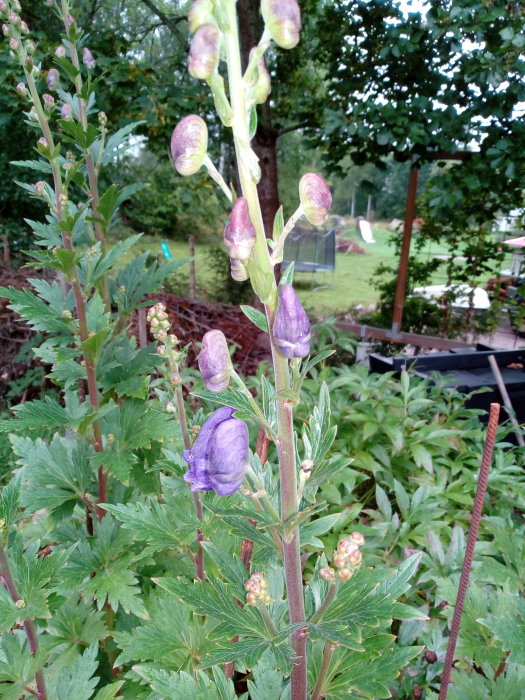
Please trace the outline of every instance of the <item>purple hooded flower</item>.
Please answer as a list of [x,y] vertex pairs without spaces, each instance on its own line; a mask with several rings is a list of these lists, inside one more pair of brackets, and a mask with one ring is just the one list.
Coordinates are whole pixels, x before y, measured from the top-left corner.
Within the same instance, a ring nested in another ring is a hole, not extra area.
[[292,49],[298,44],[301,27],[301,17],[299,5],[297,0],[261,0],[261,12],[267,28],[276,44],[285,49]]
[[85,66],[89,69],[94,69],[96,66],[96,62],[89,48],[85,47],[83,49],[83,57],[82,59]]
[[256,232],[250,217],[247,200],[243,197],[239,197],[234,203],[229,220],[224,231],[224,241],[228,250],[228,255],[232,258],[243,262],[248,260],[256,241]]
[[305,215],[309,222],[316,226],[321,225],[328,217],[332,201],[332,197],[329,189],[326,183],[322,177],[315,173],[307,173],[301,177],[299,184],[299,192],[301,204]]
[[220,33],[216,24],[208,23],[203,25],[199,26],[191,42],[188,60],[188,69],[191,76],[198,79],[209,80],[212,76],[216,68],[219,61],[219,55]]
[[273,327],[273,333],[279,352],[287,358],[304,357],[310,353],[310,323],[307,315],[291,285],[283,285],[280,292],[279,301]]
[[234,409],[227,407],[221,407],[210,416],[203,425],[193,446],[190,450],[184,450],[183,456],[190,468],[184,475],[184,479],[191,484],[191,491],[203,490],[207,491],[213,490],[221,496],[230,495],[240,487],[249,464],[248,439],[248,429],[245,423],[241,420],[233,418]]
[[219,330],[212,330],[203,335],[202,350],[198,358],[199,369],[207,389],[210,391],[217,393],[224,390],[228,387],[230,375],[232,370],[232,364],[228,349],[227,342],[223,332]]
[[59,77],[60,79],[59,73],[57,69],[52,68],[48,71],[47,78],[47,83],[48,89],[54,91],[57,89],[59,82]]
[[170,146],[173,159],[176,168],[179,173],[184,176],[194,175],[202,165],[207,152],[208,138],[207,126],[203,119],[197,115],[193,114],[185,117],[178,123],[173,132]]

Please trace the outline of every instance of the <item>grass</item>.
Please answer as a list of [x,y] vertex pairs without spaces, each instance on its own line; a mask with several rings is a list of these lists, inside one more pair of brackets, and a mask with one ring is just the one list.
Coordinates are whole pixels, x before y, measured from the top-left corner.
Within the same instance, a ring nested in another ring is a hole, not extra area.
[[[374,229],[375,243],[371,244],[364,243],[356,232],[349,232],[346,237],[353,238],[365,250],[365,254],[354,254],[336,253],[336,268],[334,273],[320,273],[313,276],[309,273],[296,273],[295,284],[302,303],[313,313],[318,316],[348,311],[350,307],[357,305],[369,306],[377,301],[378,293],[371,285],[372,275],[379,264],[383,263],[396,267],[398,263],[392,238],[392,231],[378,224]],[[207,255],[211,244],[197,243],[195,256],[197,283],[197,287],[204,296],[211,280],[211,274],[207,265]],[[145,235],[133,250],[136,255],[137,249],[150,251],[154,255],[161,257],[160,238]],[[169,247],[174,258],[189,257],[188,243],[180,241],[169,241]],[[431,242],[420,255],[424,259],[449,252],[446,247]],[[188,267],[183,267],[175,284],[177,292],[184,294],[188,292]],[[432,280],[432,284],[443,284],[446,280],[444,271],[438,270]]]

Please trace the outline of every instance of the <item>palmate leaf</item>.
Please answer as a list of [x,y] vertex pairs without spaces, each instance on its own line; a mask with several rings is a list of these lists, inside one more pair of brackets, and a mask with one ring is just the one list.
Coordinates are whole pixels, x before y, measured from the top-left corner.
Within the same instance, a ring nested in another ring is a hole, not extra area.
[[94,535],[83,541],[79,541],[71,553],[66,564],[61,571],[61,578],[57,586],[57,591],[65,595],[71,595],[81,586],[84,597],[95,599],[97,610],[102,610],[107,601],[114,611],[122,609],[127,613],[132,613],[138,617],[148,620],[148,615],[141,597],[137,578],[131,567],[132,563],[142,555],[131,552],[131,535],[117,525],[108,513],[102,521],[94,523]]
[[208,638],[215,623],[211,624],[208,620],[196,616],[193,610],[176,596],[158,589],[148,602],[146,606],[152,620],[137,626],[130,631],[114,632],[114,638],[121,651],[116,664],[150,661],[162,663],[163,668],[178,670],[191,670],[210,646]]
[[215,669],[213,680],[201,670],[192,674],[182,671],[178,673],[159,670],[143,665],[133,666],[133,671],[149,684],[154,694],[150,696],[152,700],[207,700],[235,700],[236,696],[232,681],[226,678],[221,670]]
[[70,597],[58,610],[54,610],[52,617],[48,620],[46,641],[49,646],[55,648],[55,653],[59,652],[57,659],[60,665],[70,665],[75,662],[85,648],[105,639],[107,635],[107,629],[104,623],[104,613],[100,611],[95,611],[89,601],[79,600],[75,597]]
[[283,673],[277,670],[275,660],[272,653],[266,651],[252,671],[253,680],[248,681],[249,696],[251,700],[268,700],[271,698],[278,700],[281,696],[284,680]]
[[68,322],[62,318],[62,311],[53,308],[44,300],[28,289],[20,290],[14,287],[0,287],[0,296],[4,296],[10,300],[9,308],[17,312],[28,324],[33,330],[40,331],[73,337]]
[[194,539],[199,523],[195,515],[181,508],[176,509],[165,504],[152,500],[147,503],[141,503],[122,505],[101,504],[105,510],[112,513],[122,524],[123,528],[129,530],[134,540],[148,542],[143,550],[143,554],[156,552],[166,549],[182,550]]
[[325,696],[326,700],[346,700],[352,691],[356,691],[362,696],[371,700],[391,697],[388,683],[394,680],[407,663],[421,652],[421,647],[403,647],[383,650],[381,654],[373,654],[353,652],[343,648],[337,650],[332,660],[332,667],[342,671],[329,685]]
[[21,482],[20,475],[16,474],[7,485],[0,490],[0,520],[4,520],[4,532],[8,533],[17,520],[20,503],[20,496]]
[[525,599],[512,595],[508,594],[505,596],[507,603],[505,610],[498,610],[498,615],[492,615],[488,618],[478,621],[488,628],[501,644],[503,651],[509,651],[510,655],[507,662],[512,663],[525,665]]
[[76,502],[80,501],[82,495],[89,492],[94,481],[94,475],[89,465],[89,458],[93,450],[86,442],[77,442],[56,435],[48,445],[40,439],[33,440],[29,438],[12,435],[11,440],[14,452],[17,457],[17,463],[23,466],[22,475],[24,487],[21,493],[21,503],[31,513],[45,507],[56,519],[70,514]]
[[63,666],[56,672],[52,674],[47,674],[48,682],[48,686],[47,690],[50,697],[60,698],[60,700],[89,700],[93,695],[99,679],[95,674],[98,668],[98,662],[97,658],[98,650],[98,644],[94,644],[87,648],[71,667],[67,666]]
[[10,629],[19,622],[23,621],[24,617],[23,610],[22,610],[16,606],[10,594],[4,586],[0,586],[0,634],[2,634]]
[[40,647],[34,656],[30,652],[25,631],[21,629],[2,635],[0,642],[0,699],[5,700],[18,700],[28,694],[27,688],[35,689],[35,672],[43,666],[46,652]]

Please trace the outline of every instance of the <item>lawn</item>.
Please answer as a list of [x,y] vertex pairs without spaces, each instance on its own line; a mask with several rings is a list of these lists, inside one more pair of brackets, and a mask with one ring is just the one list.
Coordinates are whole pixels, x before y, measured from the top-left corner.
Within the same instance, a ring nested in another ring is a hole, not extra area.
[[[346,312],[350,307],[360,304],[366,306],[377,302],[378,292],[371,286],[372,274],[380,263],[396,266],[395,246],[391,241],[393,232],[384,226],[376,225],[374,229],[375,243],[371,244],[364,243],[356,232],[350,231],[347,236],[356,240],[365,251],[365,254],[354,254],[336,253],[336,268],[334,273],[320,273],[313,276],[309,273],[296,273],[297,291],[304,305],[316,315],[328,315],[338,312]],[[197,287],[203,295],[209,285],[211,274],[207,264],[210,244],[197,244],[195,259],[196,267]],[[154,255],[161,256],[160,238],[145,236],[138,244],[138,248],[150,250]],[[174,258],[189,257],[188,243],[180,241],[169,241],[169,247]],[[420,255],[426,259],[435,255],[448,253],[446,247],[431,242]],[[175,285],[176,291],[186,295],[188,288],[188,274],[186,266],[181,271]],[[438,271],[432,279],[433,284],[445,283],[445,272]]]

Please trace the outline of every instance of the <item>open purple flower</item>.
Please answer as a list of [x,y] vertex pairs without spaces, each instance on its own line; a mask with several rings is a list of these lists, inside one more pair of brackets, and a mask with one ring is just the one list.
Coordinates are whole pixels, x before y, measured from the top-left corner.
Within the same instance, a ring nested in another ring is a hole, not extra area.
[[184,479],[191,484],[191,491],[203,490],[207,491],[213,490],[221,496],[230,495],[240,487],[249,464],[248,437],[248,427],[242,420],[233,418],[234,409],[230,407],[221,407],[211,414],[202,427],[192,448],[183,452],[183,456],[190,468],[184,475]]
[[279,301],[273,327],[273,333],[279,352],[287,358],[304,357],[310,353],[310,323],[307,315],[295,291],[291,285],[283,285],[280,292]]
[[228,387],[232,366],[226,338],[222,331],[215,329],[207,332],[203,337],[202,344],[202,350],[198,357],[198,361],[199,369],[206,387],[209,390],[216,393],[224,390]]

